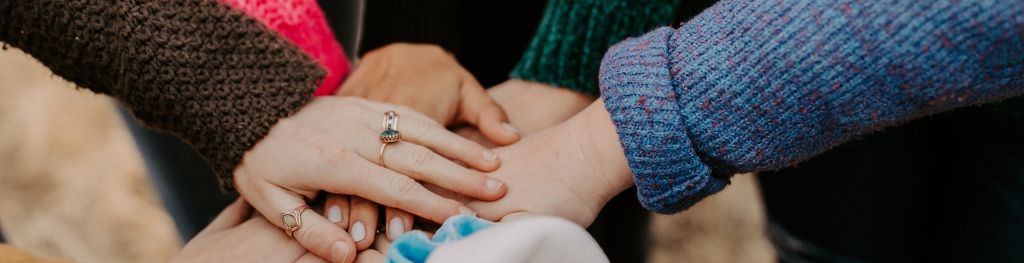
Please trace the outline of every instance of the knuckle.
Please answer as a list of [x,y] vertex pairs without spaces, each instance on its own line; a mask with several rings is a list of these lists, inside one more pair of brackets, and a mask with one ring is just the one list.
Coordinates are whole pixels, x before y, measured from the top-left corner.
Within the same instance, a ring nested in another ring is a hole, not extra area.
[[413,164],[412,169],[415,173],[420,174],[426,170],[426,167],[434,162],[436,158],[433,152],[425,149],[418,149],[413,155]]
[[313,224],[309,224],[305,224],[296,231],[296,236],[303,246],[314,251],[328,251],[329,246],[333,244],[333,240],[331,240],[330,229],[324,229],[323,225]]

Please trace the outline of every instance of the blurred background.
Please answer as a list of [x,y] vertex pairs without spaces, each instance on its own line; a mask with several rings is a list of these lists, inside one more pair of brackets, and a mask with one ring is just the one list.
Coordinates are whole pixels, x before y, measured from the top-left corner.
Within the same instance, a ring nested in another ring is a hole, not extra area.
[[[154,189],[139,151],[116,107],[116,103],[107,97],[78,89],[53,74],[30,56],[14,48],[0,51],[0,230],[8,243],[37,255],[69,259],[79,262],[162,262],[171,258],[182,245],[178,230]],[[765,215],[754,175],[739,175],[727,190],[708,199],[685,213],[670,216],[652,215],[647,235],[648,241],[648,262],[774,262],[775,255],[764,233]]]
[[9,243],[40,255],[69,258],[82,262],[164,262],[179,249],[181,242],[170,218],[159,201],[146,175],[141,157],[121,118],[117,115],[112,100],[107,97],[76,88],[71,84],[51,74],[49,70],[20,50],[10,48],[0,53],[0,228]]

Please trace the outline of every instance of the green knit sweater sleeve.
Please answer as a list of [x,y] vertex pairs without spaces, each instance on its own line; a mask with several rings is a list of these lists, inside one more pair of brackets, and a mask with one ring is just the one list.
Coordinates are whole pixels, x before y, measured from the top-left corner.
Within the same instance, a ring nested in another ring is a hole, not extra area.
[[544,83],[578,91],[591,95],[599,95],[597,76],[602,56],[610,46],[628,37],[639,35],[656,27],[668,25],[672,22],[680,0],[550,0],[548,4],[537,32],[523,56],[511,73],[511,77]]

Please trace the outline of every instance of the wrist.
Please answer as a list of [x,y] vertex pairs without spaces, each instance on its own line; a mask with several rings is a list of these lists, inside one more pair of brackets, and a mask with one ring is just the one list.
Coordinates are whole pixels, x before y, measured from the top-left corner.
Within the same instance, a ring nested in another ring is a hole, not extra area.
[[601,182],[594,187],[606,201],[623,191],[634,185],[633,177],[610,115],[604,107],[603,101],[599,99],[570,120],[565,127],[570,132],[573,143],[580,147],[584,161],[591,169],[590,173],[599,178],[593,182]]

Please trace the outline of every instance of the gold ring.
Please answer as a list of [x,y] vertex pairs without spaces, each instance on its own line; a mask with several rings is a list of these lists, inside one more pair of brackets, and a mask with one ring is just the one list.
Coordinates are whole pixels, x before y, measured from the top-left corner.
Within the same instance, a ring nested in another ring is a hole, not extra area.
[[392,110],[390,110],[384,113],[385,117],[382,123],[383,129],[388,130],[396,130],[398,125],[398,113]]
[[384,152],[388,145],[388,144],[393,143],[399,142],[401,139],[401,133],[397,130],[398,122],[398,113],[394,111],[387,111],[383,120],[382,124],[384,131],[381,132],[379,139],[382,145],[379,151],[379,156],[378,160],[380,166],[387,168],[384,159]]
[[385,113],[385,117],[382,123],[384,129],[379,136],[379,140],[384,144],[398,142],[401,138],[401,133],[397,130],[398,122],[398,114],[394,111],[389,111]]
[[282,220],[286,234],[291,238],[293,238],[293,232],[297,231],[301,227],[302,223],[301,217],[301,213],[310,208],[308,205],[304,204],[290,211],[282,212],[281,214]]
[[380,149],[379,156],[379,165],[382,167],[387,168],[387,167],[384,161],[384,152],[388,144],[389,143],[383,143]]

